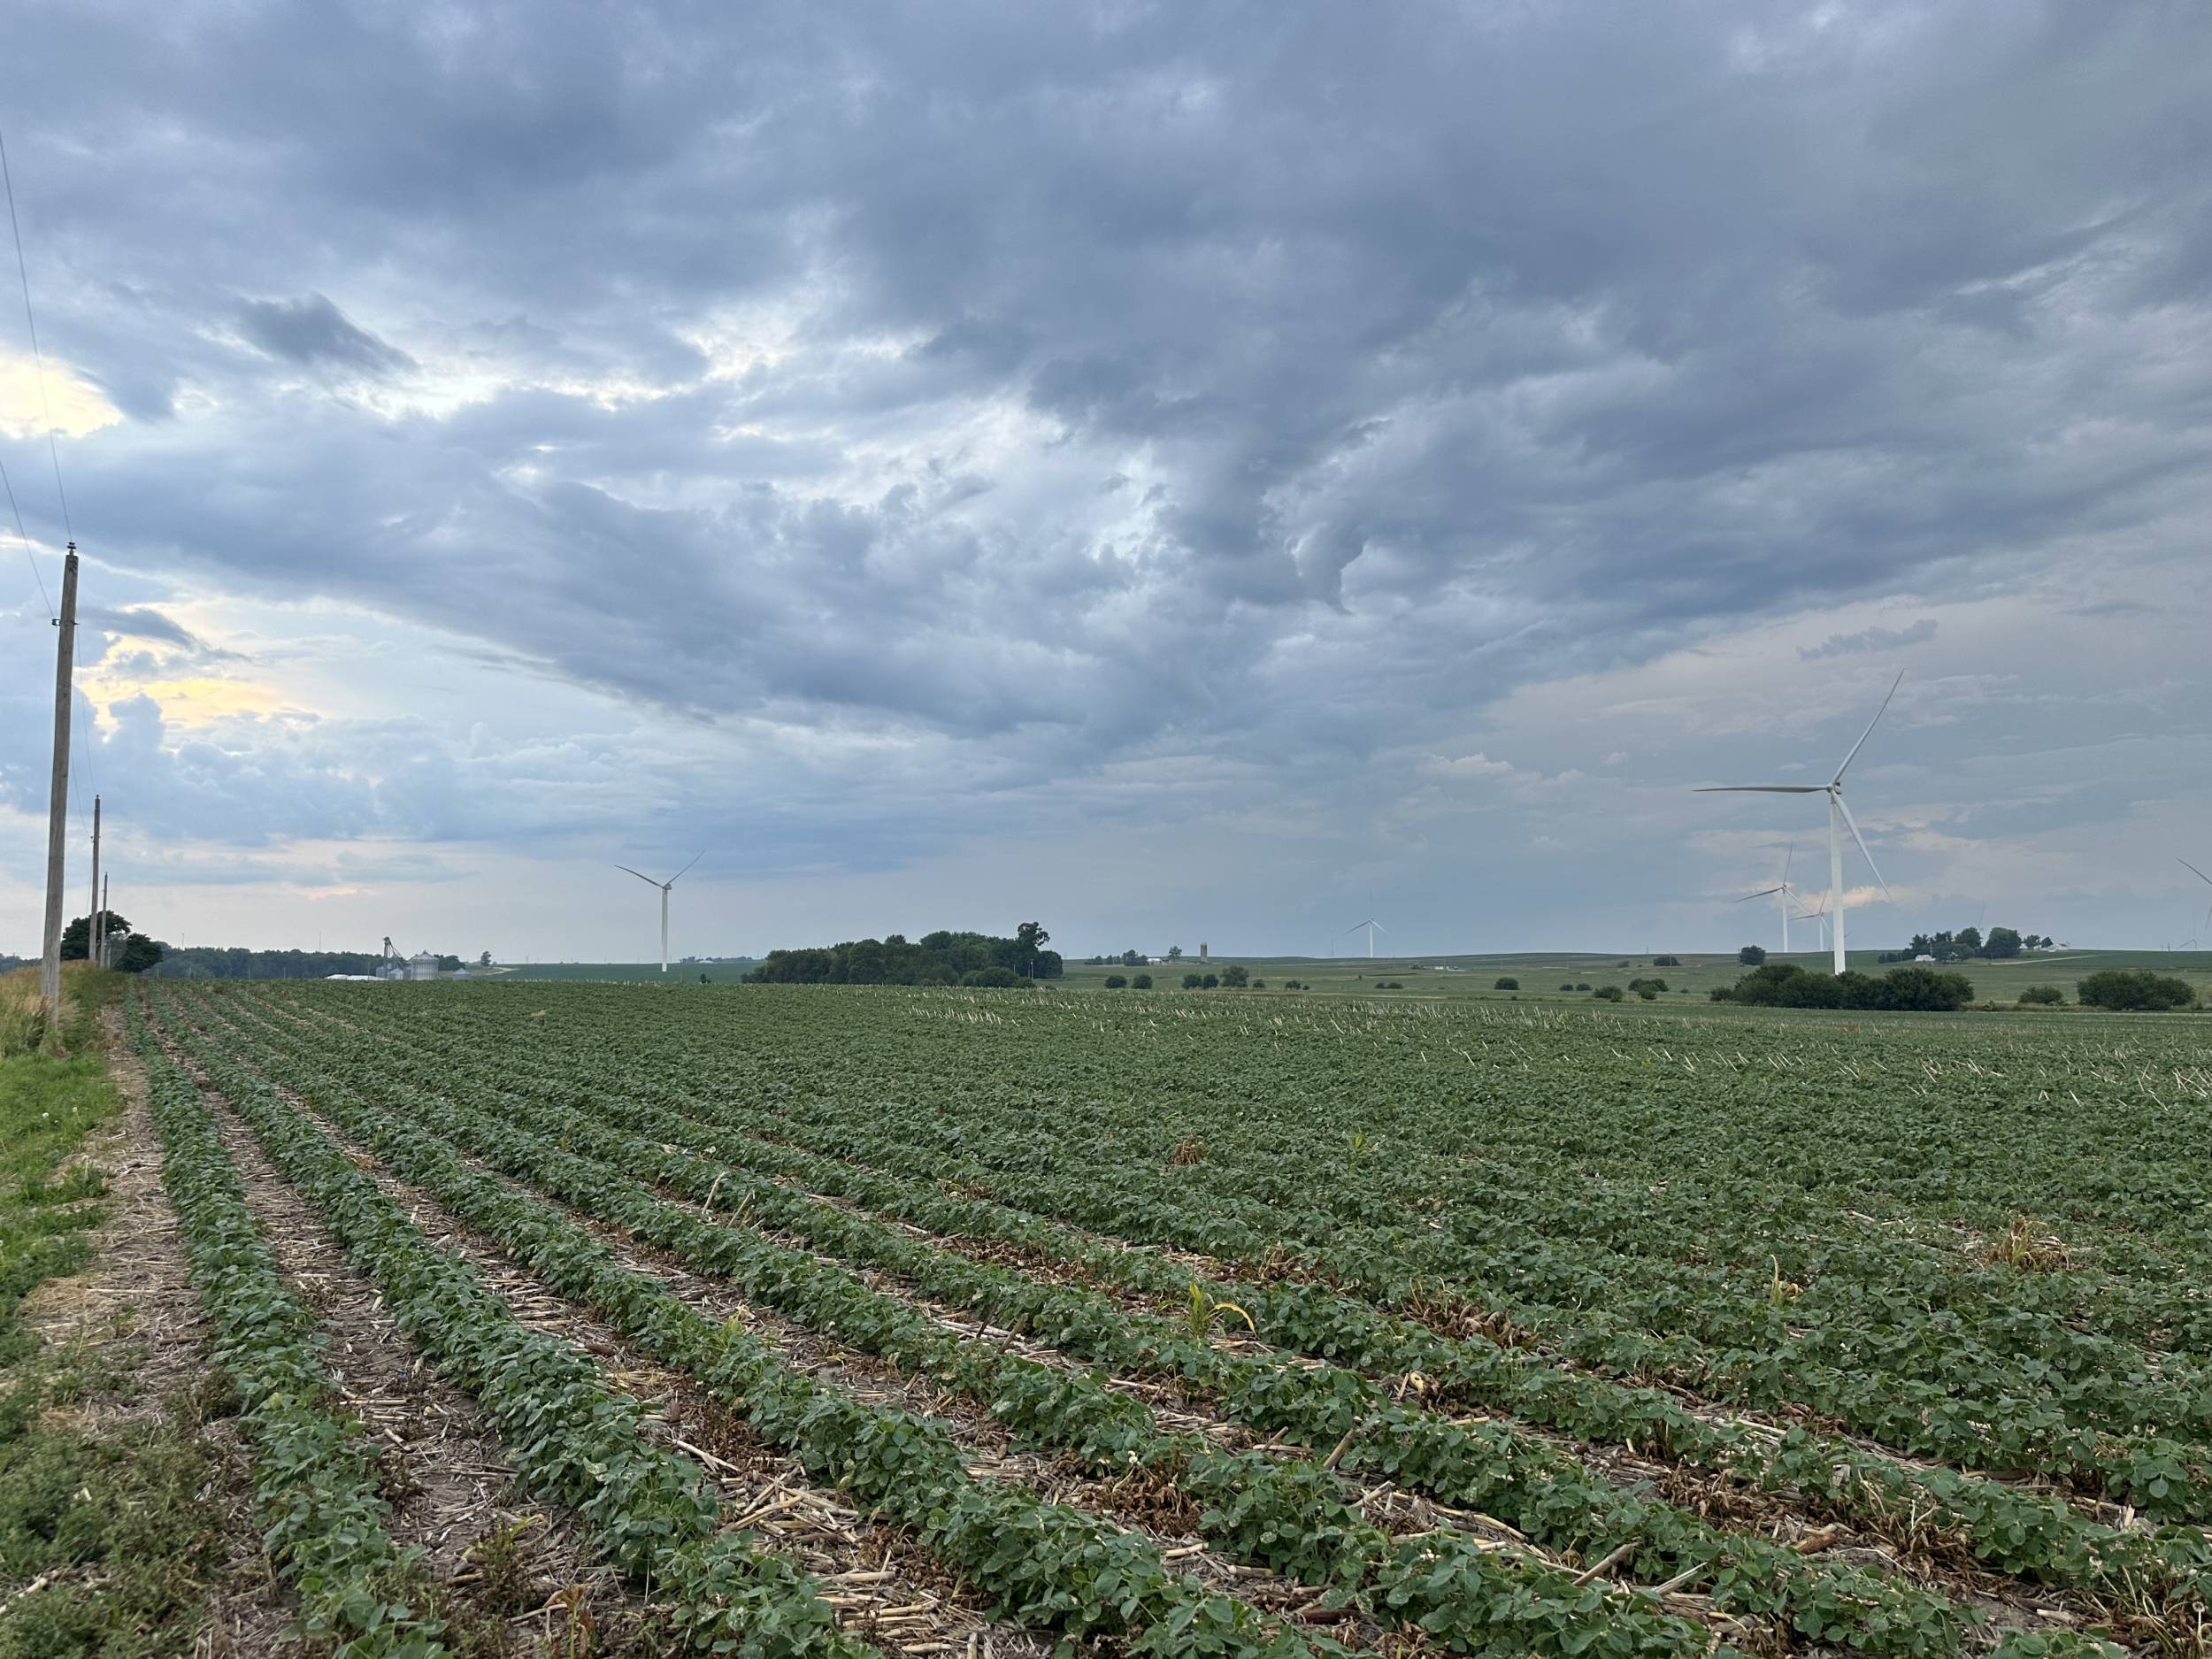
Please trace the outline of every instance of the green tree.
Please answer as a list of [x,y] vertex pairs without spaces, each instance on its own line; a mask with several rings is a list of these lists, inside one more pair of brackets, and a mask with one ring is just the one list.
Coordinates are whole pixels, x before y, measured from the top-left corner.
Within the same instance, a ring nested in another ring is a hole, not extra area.
[[1128,983],[1126,977],[1121,974],[1117,973],[1106,976],[1103,982],[1105,988],[1117,990],[1125,988]]
[[1202,976],[1195,972],[1187,972],[1182,976],[1181,986],[1185,990],[1201,988],[1202,982]]
[[1204,975],[1201,982],[1202,988],[1217,988],[1220,983],[1218,976],[1210,972]]
[[1992,927],[1979,954],[1985,957],[1998,959],[2016,957],[2021,952],[2024,941],[2019,933],[2008,927]]
[[1036,972],[1039,955],[1050,936],[1040,923],[1032,921],[1018,924],[1016,943],[1023,956],[1023,971],[1031,978],[1038,977]]
[[1132,988],[1148,990],[1153,987],[1153,979],[1149,973],[1141,972],[1133,976],[1131,982]]
[[1498,977],[1494,983],[1494,990],[1516,991],[1520,989],[1517,978],[1509,977]]
[[1183,948],[1178,944],[1170,946],[1167,955],[1168,960],[1172,961],[1179,960],[1184,954]]
[[1740,964],[1755,968],[1765,964],[1767,954],[1763,948],[1756,945],[1746,945],[1740,949],[1739,956]]
[[2116,1010],[2160,1011],[2189,1007],[2196,999],[2195,990],[2185,980],[2144,970],[2107,970],[2085,977],[2077,987],[2077,997],[2082,1005]]
[[1248,971],[1244,965],[1233,964],[1224,967],[1220,975],[1220,981],[1223,986],[1234,988],[1245,987],[1248,982]]
[[[110,943],[110,965],[120,972],[140,973],[163,961],[167,947],[141,933],[134,932],[126,918],[119,912],[107,912]],[[63,960],[87,961],[92,925],[88,917],[77,917],[67,923],[61,939],[60,956]]]

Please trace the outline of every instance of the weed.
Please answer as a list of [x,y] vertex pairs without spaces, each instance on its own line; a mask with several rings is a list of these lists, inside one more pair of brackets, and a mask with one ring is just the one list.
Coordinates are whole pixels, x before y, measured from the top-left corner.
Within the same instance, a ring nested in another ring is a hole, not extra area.
[[1988,1261],[2027,1272],[2049,1272],[2070,1268],[2071,1259],[2062,1240],[2054,1235],[2038,1236],[2031,1217],[2016,1214],[2007,1230],[1990,1247],[1985,1255]]
[[1242,1308],[1233,1302],[1212,1297],[1194,1280],[1190,1286],[1187,1313],[1187,1326],[1192,1338],[1200,1341],[1209,1341],[1215,1321],[1218,1315],[1225,1311],[1243,1319],[1248,1330],[1256,1332],[1256,1328],[1249,1314]]
[[508,1617],[523,1610],[531,1596],[521,1541],[531,1528],[543,1525],[543,1517],[527,1514],[510,1523],[494,1519],[465,1553],[465,1559],[473,1563],[479,1578],[478,1599],[488,1610]]

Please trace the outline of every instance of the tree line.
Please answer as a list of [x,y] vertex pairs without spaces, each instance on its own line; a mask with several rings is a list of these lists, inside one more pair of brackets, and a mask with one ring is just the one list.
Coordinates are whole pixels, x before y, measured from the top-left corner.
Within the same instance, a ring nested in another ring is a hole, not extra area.
[[2029,950],[2054,949],[2055,942],[2048,935],[2025,934],[2008,927],[1993,927],[1985,937],[1973,926],[1955,932],[1915,934],[1906,950],[1882,953],[1878,961],[1909,961],[1924,955],[1939,963],[1982,959],[2012,959]]
[[1060,953],[1044,948],[1050,935],[1039,923],[1024,922],[1011,937],[996,937],[972,932],[935,931],[912,941],[902,934],[845,941],[826,947],[772,949],[747,978],[753,982],[927,985],[966,985],[987,987],[1060,978],[1064,969]]

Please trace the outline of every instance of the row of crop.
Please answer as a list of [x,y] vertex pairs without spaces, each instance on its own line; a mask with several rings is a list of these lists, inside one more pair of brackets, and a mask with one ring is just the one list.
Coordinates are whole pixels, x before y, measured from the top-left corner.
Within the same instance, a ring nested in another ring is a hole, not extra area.
[[[718,1507],[698,1466],[644,1436],[637,1402],[604,1387],[595,1365],[565,1343],[522,1326],[465,1262],[430,1244],[411,1220],[318,1131],[242,1079],[218,1055],[187,1045],[252,1129],[273,1164],[315,1207],[357,1265],[376,1283],[397,1326],[487,1412],[526,1488],[579,1510],[613,1563],[635,1580],[648,1582],[695,1647],[762,1659],[861,1659],[872,1650],[836,1631],[833,1614],[810,1577],[780,1555],[756,1552],[742,1535],[721,1529]],[[244,1333],[238,1347],[251,1355],[261,1336]]]
[[[1179,1166],[1153,1138],[1116,1134],[1107,1145],[1041,1136],[1028,1112],[962,1111],[956,1124],[911,1113],[894,1119],[900,1148],[989,1166],[1000,1182],[1026,1193],[1075,1189],[1164,1199],[1205,1220],[1203,1248],[1237,1257],[1284,1244],[1330,1246],[1329,1269],[1340,1282],[1394,1306],[1421,1279],[1455,1286],[1577,1362],[1761,1406],[1809,1406],[1909,1452],[1961,1462],[1979,1448],[2001,1466],[2044,1468],[2095,1485],[2115,1465],[2177,1462],[2194,1466],[2165,1496],[2123,1489],[2115,1495],[2182,1519],[2212,1488],[2203,1436],[2212,1425],[2212,1366],[2184,1351],[2149,1356],[2140,1345],[2074,1326],[2072,1298],[2048,1276],[1985,1270],[1974,1296],[1928,1252],[1916,1253],[1920,1273],[1900,1272],[1895,1253],[1856,1238],[1833,1247],[1816,1243],[1784,1194],[1754,1206],[1744,1223],[1771,1252],[1755,1270],[1632,1253],[1629,1241],[1724,1250],[1728,1222],[1686,1226],[1626,1210],[1603,1244],[1568,1237],[1579,1212],[1604,1207],[1587,1190],[1515,1194],[1498,1160],[1380,1198],[1369,1190],[1421,1161],[1405,1148],[1340,1155],[1333,1167],[1266,1179],[1267,1141],[1240,1138],[1233,1123],[1205,1138],[1203,1156]],[[887,1120],[872,1102],[844,1109],[879,1134]],[[2208,1317],[2200,1302],[2166,1340],[2182,1341]]]
[[[956,1124],[911,1112],[886,1118],[864,1095],[866,1127],[939,1156],[966,1153],[1025,1192],[1044,1182],[1086,1177],[1117,1192],[1171,1190],[1207,1219],[1212,1248],[1232,1256],[1288,1240],[1328,1240],[1334,1279],[1389,1307],[1453,1283],[1574,1363],[1767,1407],[1807,1405],[1920,1455],[2060,1472],[2170,1520],[2193,1517],[2212,1473],[2201,1437],[2212,1417],[2212,1370],[2185,1354],[2157,1355],[2082,1326],[2078,1280],[2092,1277],[2110,1296],[2156,1288],[2069,1271],[2025,1274],[1870,1237],[1854,1222],[1833,1239],[1807,1223],[1801,1190],[1785,1185],[1671,1218],[1647,1183],[1596,1185],[1552,1159],[1443,1156],[1394,1134],[1388,1156],[1348,1151],[1318,1110],[1313,1133],[1286,1137],[1228,1118],[1208,1134],[1209,1157],[1163,1177],[1166,1136],[1142,1108],[1118,1116],[1054,1097],[1042,1124],[1035,1101],[968,1092]],[[2135,1310],[2134,1330],[2185,1350],[2212,1310],[2178,1283]],[[706,1054],[670,1068],[689,1088],[716,1094],[717,1061]],[[1671,1259],[1691,1240],[1701,1260]],[[1721,1266],[1732,1253],[1757,1268]]]
[[253,1449],[252,1479],[269,1559],[299,1594],[303,1632],[352,1659],[431,1659],[446,1652],[416,1550],[398,1547],[383,1525],[389,1511],[375,1479],[373,1448],[330,1391],[324,1366],[326,1341],[312,1314],[290,1289],[249,1209],[243,1187],[194,1084],[161,1055],[133,1007],[129,1014],[130,1040],[147,1063],[150,1110],[162,1143],[164,1186],[175,1210],[195,1284],[212,1326],[211,1357],[233,1386]]
[[[1952,1652],[1970,1615],[1946,1598],[1806,1555],[1758,1536],[1717,1530],[1693,1514],[1594,1479],[1573,1460],[1501,1423],[1463,1425],[1395,1404],[1381,1386],[1329,1367],[1310,1370],[1220,1354],[1183,1325],[1127,1315],[1094,1294],[1048,1286],[922,1246],[895,1231],[831,1213],[839,1239],[810,1240],[850,1248],[856,1228],[866,1264],[899,1273],[921,1291],[1058,1338],[1085,1356],[1149,1374],[1183,1378],[1215,1394],[1232,1419],[1324,1444],[1344,1437],[1340,1461],[1497,1516],[1548,1545],[1595,1557],[1629,1549],[1637,1571],[1655,1578],[1694,1575],[1729,1613],[1775,1618],[1802,1634],[1889,1655]],[[1192,1438],[1161,1435],[1143,1407],[1085,1375],[1038,1365],[952,1333],[900,1300],[869,1289],[854,1272],[745,1232],[712,1225],[582,1154],[599,1153],[700,1197],[732,1174],[591,1121],[495,1094],[490,1110],[349,1066],[357,1086],[501,1168],[738,1285],[749,1295],[918,1373],[977,1395],[1006,1426],[1107,1471],[1134,1458],[1171,1474],[1194,1492],[1240,1494],[1222,1541],[1286,1572],[1360,1586],[1389,1582],[1382,1540],[1333,1500],[1314,1496],[1330,1484],[1308,1465],[1229,1455]],[[825,1219],[795,1195],[741,1179],[727,1201],[764,1221]],[[1452,1629],[1418,1594],[1398,1609],[1436,1634]],[[675,1127],[655,1118],[639,1125],[657,1136]]]
[[[472,1170],[441,1140],[370,1107],[335,1079],[293,1075],[318,1108],[565,1296],[595,1309],[654,1357],[692,1375],[716,1398],[743,1413],[765,1440],[791,1452],[810,1473],[851,1490],[867,1505],[910,1528],[936,1555],[996,1599],[1001,1612],[1019,1622],[1057,1628],[1073,1640],[1118,1639],[1133,1655],[1195,1654],[1275,1659],[1340,1651],[1335,1645],[1265,1621],[1252,1607],[1170,1571],[1151,1542],[1008,1483],[979,1479],[969,1471],[960,1448],[941,1426],[908,1413],[875,1408],[842,1389],[816,1384],[784,1367],[770,1347],[736,1324],[709,1320],[655,1280],[621,1267],[608,1250],[549,1206]],[[347,1162],[266,1080],[228,1051],[252,1048],[227,1030],[212,1037],[180,1020],[178,1036],[255,1122],[281,1123]]]
[[[2209,1559],[2202,1535],[2188,1528],[2155,1534],[2101,1525],[2034,1493],[1948,1471],[1914,1470],[1835,1440],[1794,1430],[1775,1440],[1697,1417],[1670,1396],[1548,1365],[1534,1355],[1480,1339],[1452,1340],[1314,1285],[1198,1282],[1203,1296],[1233,1300],[1252,1313],[1271,1340],[1387,1376],[1417,1371],[1462,1396],[1590,1440],[1644,1448],[1773,1489],[1800,1488],[1840,1518],[1906,1541],[1920,1532],[1955,1536],[1993,1566],[2108,1594],[2133,1595],[2147,1589],[2182,1604],[2202,1595],[2198,1576]],[[707,1149],[732,1166],[755,1165],[933,1232],[1000,1238],[1141,1294],[1180,1299],[1194,1283],[1187,1270],[1154,1252],[1115,1249],[1034,1216],[803,1152],[718,1130],[714,1122],[658,1113],[619,1084],[599,1094],[602,1111],[619,1099],[618,1114],[671,1142]],[[763,1215],[821,1237],[839,1238],[851,1218],[813,1218],[799,1197],[769,1183],[738,1186],[736,1168],[683,1176],[693,1191],[719,1189],[729,1202],[742,1190]],[[403,1060],[380,1046],[375,1063],[388,1074],[404,1070]]]
[[[1778,1249],[1783,1274],[1820,1295],[1819,1217],[1848,1235],[1840,1209],[1913,1193],[1938,1202],[1947,1217],[1979,1205],[2001,1233],[2023,1200],[2015,1166],[1975,1156],[1989,1144],[2059,1140],[2069,1174],[2097,1184],[2045,1212],[2113,1220],[2131,1215],[2136,1188],[2161,1186],[2161,1210],[2194,1217],[2195,1153],[2170,1113],[2100,1109],[2093,1138],[2055,1126],[2048,1099],[1932,1105],[1918,1097],[1919,1077],[1892,1081],[1868,1044],[1830,1056],[1824,1078],[1706,1048],[1697,1057],[1653,1043],[1623,1053],[1616,1037],[1544,1028],[1531,1040],[1496,1032],[1494,1014],[1411,1038],[1425,1047],[1385,1077],[1345,1076],[1342,1090],[1329,1087],[1327,1069],[1360,1052],[1356,1030],[1301,1041],[1297,1019],[1271,1021],[1236,1050],[1236,1071],[1216,1070],[1171,1027],[1114,1048],[1109,1087],[1070,1091],[1051,1048],[1029,1030],[989,1068],[998,1085],[982,1094],[966,1086],[976,1071],[910,1070],[911,1100],[956,1091],[965,1107],[1025,1115],[1041,1146],[1112,1147],[1156,1162],[1186,1133],[1220,1138],[1223,1164],[1264,1182],[1282,1202],[1371,1207],[1346,1218],[1379,1220],[1433,1202],[1477,1229],[1496,1210],[1509,1226],[1516,1191],[1525,1186],[1542,1206],[1540,1237],[1592,1247],[1607,1267],[1586,1289],[1601,1300],[1611,1279],[1630,1285],[1640,1253],[1665,1263],[1678,1242],[1694,1239],[1717,1266],[1755,1277]],[[2031,1280],[1909,1248],[1896,1271],[1869,1271],[1870,1284],[1924,1279],[1932,1307],[1955,1308],[1978,1338],[2033,1359],[2070,1319],[2188,1350],[2207,1311],[2182,1278],[2154,1284],[2071,1271]],[[694,1041],[682,1056],[710,1062],[704,1072],[772,1095],[783,1081],[745,1052],[712,1051]],[[1220,1098],[1267,1100],[1271,1077],[1295,1101],[1300,1133],[1278,1134],[1274,1112],[1214,1110]],[[882,1099],[875,1055],[854,1055],[865,1075],[833,1094]],[[1989,1068],[1954,1065],[1944,1085],[1991,1082]],[[2127,1256],[2135,1234],[2098,1228],[2099,1248]],[[2060,1325],[2031,1333],[2016,1310],[2033,1302]],[[1017,1086],[1030,1052],[1049,1075],[1026,1092]],[[1385,1158],[1347,1156],[1348,1140],[1388,1144]],[[636,1036],[653,1046],[686,1028],[672,1020]],[[1854,1247],[1879,1256],[1894,1240],[1861,1236]],[[1839,1205],[1808,1202],[1822,1188],[1848,1194]],[[1833,1120],[1824,1135],[1802,1132],[1813,1116]],[[1402,1018],[1376,1022],[1366,1033],[1389,1035]],[[2060,1304],[2078,1293],[2085,1305],[2070,1314]],[[1214,1159],[1187,1172],[1202,1183]],[[1696,1041],[1678,1025],[1670,1041]]]
[[[820,1286],[852,1277],[747,1236],[705,1225],[588,1156],[788,1232],[841,1259],[896,1274],[927,1295],[1032,1331],[1076,1354],[1121,1370],[1179,1378],[1207,1389],[1225,1414],[1264,1432],[1288,1432],[1317,1447],[1340,1441],[1339,1460],[1500,1517],[1553,1546],[1597,1555],[1628,1541],[1651,1576],[1689,1571],[1709,1582],[1722,1607],[1777,1617],[1804,1631],[1842,1633],[1872,1651],[1947,1651],[1960,1617],[1944,1601],[1742,1535],[1720,1532],[1681,1511],[1594,1479],[1572,1460],[1502,1422],[1463,1424],[1395,1403],[1376,1382],[1332,1365],[1286,1366],[1278,1359],[1221,1353],[1184,1323],[1133,1314],[1094,1291],[1047,1284],[928,1245],[902,1231],[816,1201],[730,1163],[709,1163],[672,1148],[687,1141],[714,1150],[720,1141],[692,1121],[631,1102],[618,1114],[635,1132],[616,1128],[588,1113],[501,1092],[488,1076],[470,1073],[458,1089],[424,1091],[386,1069],[391,1057],[365,1055],[346,1070],[390,1104],[453,1135],[495,1163],[714,1271],[741,1275],[749,1294],[770,1300],[788,1293],[800,1317],[820,1312]],[[977,1221],[985,1207],[921,1188],[898,1193],[861,1179],[846,1194],[864,1202],[892,1199],[902,1218],[925,1225]],[[1122,1261],[1171,1273],[1181,1271],[1149,1254],[1120,1252]],[[329,1064],[349,1061],[345,1036],[327,1033]],[[849,1338],[854,1321],[844,1315],[834,1326]],[[999,1232],[1027,1248],[1037,1240]]]
[[[805,1108],[809,1078],[831,1097],[961,1098],[964,1117],[1025,1112],[1041,1144],[1110,1145],[1156,1161],[1183,1133],[1201,1130],[1223,1162],[1309,1205],[1322,1198],[1414,1207],[1477,1198],[1455,1223],[1511,1225],[1522,1186],[1541,1207],[1541,1236],[1600,1247],[1603,1269],[1583,1287],[1601,1305],[1613,1282],[1633,1287],[1641,1256],[1665,1268],[1684,1240],[1696,1240],[1700,1275],[1755,1294],[1776,1254],[1783,1278],[1805,1285],[1792,1317],[1819,1320],[1831,1280],[1900,1286],[1928,1310],[1955,1313],[1970,1336],[2022,1357],[2070,1363],[2070,1330],[2103,1329],[2154,1345],[2199,1352],[2211,1312],[2147,1239],[2139,1194],[2158,1189],[2157,1210],[2194,1221],[2195,1154],[2163,1109],[2095,1102],[2098,1135],[2086,1140],[2062,1124],[2047,1073],[2020,1103],[1979,1098],[2010,1087],[2006,1072],[1957,1058],[1941,1043],[1942,1084],[1893,1075],[1884,1058],[1920,1034],[1891,1027],[1843,1047],[1802,1027],[1789,1034],[1798,1053],[1717,1048],[1700,1024],[1672,1023],[1665,1047],[1591,1026],[1488,1010],[1354,1021],[1291,1006],[1257,1025],[1212,1019],[1130,1019],[1091,999],[1067,1010],[1038,998],[1019,1010],[1019,1033],[899,1018],[895,1047],[867,1043],[921,998],[754,995],[737,1000],[748,1022],[776,1025],[776,1042],[714,1045],[698,1002],[565,988],[563,1023],[583,1042],[665,1059],[671,1074],[788,1110]],[[2038,1134],[2062,1141],[2067,1179],[2094,1185],[2042,1213],[2134,1224],[2095,1228],[2087,1264],[2024,1276],[1841,1214],[1850,1204],[1891,1215],[1899,1199],[1918,1193],[1949,1219],[1978,1210],[1997,1234],[2032,1196],[2016,1159],[1980,1156],[1992,1143],[2032,1149]],[[505,1021],[496,993],[410,1004],[406,1030],[480,1033]],[[1271,1085],[1294,1105],[1300,1133],[1278,1134],[1272,1110],[1211,1111],[1211,1099],[1268,1101]],[[1373,1078],[1358,1074],[1364,1046],[1402,1046],[1408,1026],[1424,1049]],[[995,1041],[989,1064],[934,1068],[927,1047],[950,1031],[961,1050]],[[1260,1040],[1235,1047],[1233,1074],[1207,1050],[1225,1024]],[[1067,1027],[1112,1045],[1109,1066],[1088,1069]],[[808,1022],[835,1019],[839,1041],[803,1048]],[[1390,1149],[1363,1160],[1346,1149],[1353,1138]],[[328,1005],[343,992],[306,987],[302,1001]],[[1722,1025],[1728,1045],[1746,1041],[1740,1021]],[[357,1018],[388,1011],[357,997]]]
[[[1790,1351],[1788,1287],[1770,1287],[1724,1350],[1671,1333],[1685,1311],[1671,1299],[1634,1317],[1565,1314],[1505,1297],[1468,1296],[1434,1261],[1449,1251],[1437,1228],[1407,1227],[1363,1234],[1348,1228],[1286,1244],[1134,1170],[1103,1175],[1007,1175],[996,1164],[1001,1144],[981,1140],[976,1157],[922,1154],[856,1121],[832,1133],[804,1133],[749,1116],[750,1125],[857,1164],[910,1171],[1034,1213],[1065,1217],[1126,1241],[1202,1252],[1246,1273],[1301,1283],[1356,1323],[1393,1312],[1409,1321],[1509,1331],[1555,1365],[1595,1379],[1666,1383],[1712,1396],[1783,1411],[1809,1405],[1886,1444],[1962,1466],[2042,1470],[2108,1494],[2160,1521],[2188,1525],[2212,1512],[2212,1462],[2198,1443],[2109,1433],[2069,1424],[2055,1399],[2067,1385],[2024,1365],[1994,1387],[1970,1392],[1811,1364]],[[1870,1292],[1862,1346],[1872,1351],[1885,1341],[1880,1292]],[[1911,1318],[1912,1310],[1891,1307],[1893,1319]]]
[[[1384,1309],[1415,1312],[1435,1305],[1501,1319],[1563,1362],[1608,1377],[1665,1384],[1726,1402],[1775,1410],[1810,1409],[1905,1452],[1956,1464],[2055,1474],[2162,1520],[2189,1523],[2212,1514],[2212,1454],[2200,1439],[2126,1432],[2134,1423],[2205,1419],[2212,1388],[2152,1370],[2139,1356],[2131,1373],[2101,1339],[2080,1336],[2071,1352],[2095,1348],[2113,1363],[2089,1378],[2068,1378],[2057,1360],[2008,1359],[1965,1340],[1953,1321],[1913,1305],[1905,1294],[1860,1284],[1858,1325],[1830,1320],[1818,1344],[1795,1332],[1798,1294],[1778,1276],[1755,1289],[1699,1290],[1694,1274],[1624,1311],[1573,1310],[1577,1296],[1596,1299],[1604,1271],[1537,1244],[1504,1260],[1462,1242],[1444,1218],[1371,1228],[1187,1187],[1187,1170],[1094,1156],[1077,1168],[1046,1170],[1034,1154],[1035,1130],[992,1131],[964,1118],[935,1145],[917,1146],[909,1119],[889,1132],[882,1111],[856,1102],[827,1132],[755,1116],[753,1123],[847,1156],[914,1170],[1082,1223],[1134,1242],[1167,1244],[1325,1283]],[[1541,1276],[1541,1298],[1519,1294]]]

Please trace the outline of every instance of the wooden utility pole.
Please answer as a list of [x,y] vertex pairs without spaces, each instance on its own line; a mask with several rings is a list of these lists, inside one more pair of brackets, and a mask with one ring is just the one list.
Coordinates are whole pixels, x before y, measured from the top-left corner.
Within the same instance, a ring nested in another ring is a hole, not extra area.
[[100,943],[98,949],[98,965],[107,967],[111,944],[109,935],[111,908],[109,899],[109,889],[111,885],[111,877],[104,878],[100,908]]
[[104,937],[100,929],[100,913],[101,878],[100,871],[101,837],[101,797],[96,793],[91,848],[91,892],[87,918],[87,962],[96,967],[100,965],[101,944]]
[[56,1041],[62,1020],[59,951],[63,921],[68,772],[73,687],[73,644],[79,561],[73,541],[67,544],[58,627],[53,750],[50,803],[49,853],[41,985],[49,1040]]

